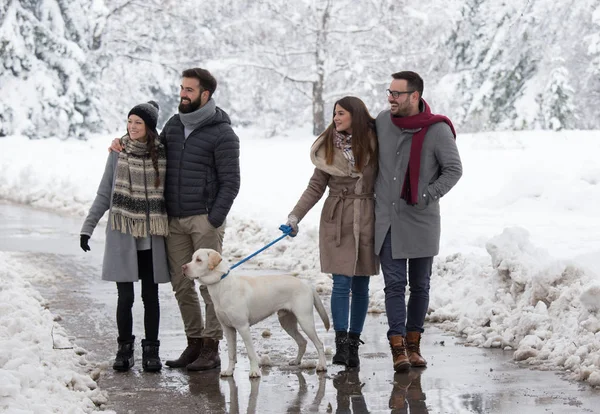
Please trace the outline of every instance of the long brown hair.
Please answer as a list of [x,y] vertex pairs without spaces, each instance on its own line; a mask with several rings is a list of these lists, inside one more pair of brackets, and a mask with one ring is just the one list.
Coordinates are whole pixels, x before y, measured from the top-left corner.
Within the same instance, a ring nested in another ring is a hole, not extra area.
[[[336,101],[333,107],[332,120],[335,115],[335,107],[338,105],[350,113],[351,117],[352,141],[352,150],[355,161],[355,167],[357,171],[362,172],[365,166],[369,163],[376,162],[377,152],[377,144],[375,134],[375,120],[370,114],[366,106],[362,100],[353,96],[347,96]],[[326,162],[329,166],[333,163],[334,153],[334,143],[335,125],[333,121],[320,136],[325,138],[325,148]]]

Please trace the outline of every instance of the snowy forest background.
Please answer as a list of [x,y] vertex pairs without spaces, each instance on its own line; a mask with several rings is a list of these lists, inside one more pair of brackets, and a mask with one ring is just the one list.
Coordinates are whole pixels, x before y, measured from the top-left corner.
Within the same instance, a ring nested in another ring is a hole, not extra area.
[[486,0],[293,0],[214,0],[202,1],[166,0],[0,0],[0,136],[25,135],[34,138],[56,137],[85,139],[90,133],[124,131],[127,110],[139,102],[154,99],[161,104],[160,126],[176,111],[181,70],[197,66],[209,69],[219,80],[215,101],[229,113],[235,126],[258,126],[271,136],[291,127],[312,123],[314,133],[320,133],[329,121],[332,102],[345,95],[356,95],[365,101],[374,116],[387,106],[385,92],[392,73],[401,70],[417,70],[425,80],[425,96],[435,112],[449,115],[461,132],[534,129],[600,129],[597,109],[600,102],[600,0]]

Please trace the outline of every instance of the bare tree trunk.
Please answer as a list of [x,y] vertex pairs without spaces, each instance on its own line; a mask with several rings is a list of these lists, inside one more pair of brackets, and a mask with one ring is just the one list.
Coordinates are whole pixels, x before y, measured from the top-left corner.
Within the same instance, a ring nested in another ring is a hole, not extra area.
[[330,14],[331,1],[328,1],[323,12],[320,29],[317,33],[315,52],[315,60],[317,76],[317,80],[313,84],[312,100],[313,116],[313,133],[315,136],[324,131],[325,127],[324,101],[323,96],[325,77],[325,50],[326,46],[328,25]]
[[313,92],[312,96],[313,100],[312,104],[313,112],[313,135],[317,136],[324,131],[325,127],[324,111],[323,90],[324,75],[319,72],[317,81],[313,83]]

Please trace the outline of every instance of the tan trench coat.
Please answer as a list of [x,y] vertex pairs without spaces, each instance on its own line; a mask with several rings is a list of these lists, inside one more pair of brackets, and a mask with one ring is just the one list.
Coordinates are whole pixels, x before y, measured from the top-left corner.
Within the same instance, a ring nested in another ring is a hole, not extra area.
[[325,159],[325,149],[322,138],[318,138],[311,148],[311,160],[316,167],[307,188],[290,214],[295,215],[300,221],[321,198],[329,186],[329,192],[321,214],[319,233],[321,272],[351,276],[369,276],[379,274],[379,259],[374,253],[374,184],[377,171],[376,162],[369,163],[360,174],[352,169],[340,150],[336,149],[333,164],[327,165]]

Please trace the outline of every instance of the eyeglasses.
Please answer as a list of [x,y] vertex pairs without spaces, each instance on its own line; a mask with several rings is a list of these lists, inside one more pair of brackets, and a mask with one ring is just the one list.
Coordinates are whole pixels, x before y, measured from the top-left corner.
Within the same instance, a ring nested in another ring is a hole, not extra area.
[[391,96],[395,99],[399,98],[402,94],[411,94],[415,92],[414,90],[412,91],[393,91],[389,89],[387,89],[386,92],[388,97]]

